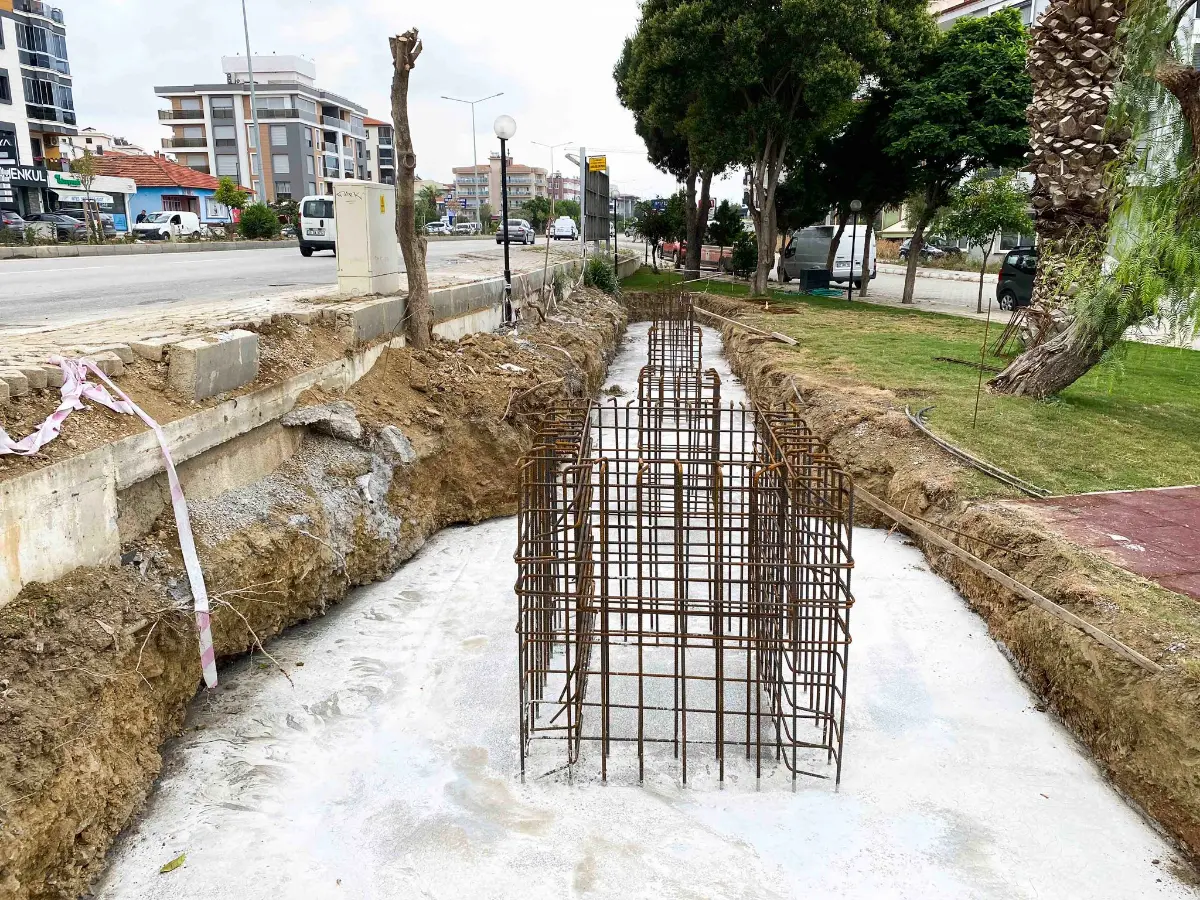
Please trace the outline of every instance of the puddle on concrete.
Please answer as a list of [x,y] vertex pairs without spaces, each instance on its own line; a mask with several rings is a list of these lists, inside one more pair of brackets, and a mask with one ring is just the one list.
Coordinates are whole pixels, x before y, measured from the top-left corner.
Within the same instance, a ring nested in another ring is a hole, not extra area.
[[[792,782],[773,769],[758,783],[751,767],[729,761],[724,788],[698,765],[685,789],[669,758],[650,765],[646,786],[615,777],[602,786],[594,766],[568,780],[561,770],[522,782],[518,777],[514,519],[443,531],[390,581],[363,589],[323,619],[289,631],[269,647],[293,678],[291,684],[258,657],[223,667],[223,689],[196,702],[185,736],[172,745],[163,777],[141,818],[118,843],[96,895],[107,900],[154,898],[558,898],[563,896],[761,898],[1141,898],[1194,896],[1168,872],[1173,852],[1109,787],[1067,733],[1043,713],[956,592],[922,566],[920,553],[883,532],[861,529],[854,536],[857,559],[843,782],[838,792],[827,781]],[[647,329],[635,325],[610,374],[610,384],[635,385]],[[722,372],[726,400],[740,399],[726,366]],[[183,852],[187,863],[164,876],[157,870]]]

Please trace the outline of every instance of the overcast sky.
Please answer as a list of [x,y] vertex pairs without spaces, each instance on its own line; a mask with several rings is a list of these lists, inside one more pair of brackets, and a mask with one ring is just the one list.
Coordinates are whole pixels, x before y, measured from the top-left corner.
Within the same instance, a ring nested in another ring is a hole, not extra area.
[[[647,197],[674,191],[674,180],[650,167],[629,115],[616,100],[611,72],[625,38],[637,24],[638,0],[585,3],[574,0],[423,0],[247,0],[253,53],[299,54],[315,61],[318,85],[366,106],[374,118],[388,119],[391,63],[387,37],[416,26],[425,45],[410,86],[410,112],[420,177],[451,181],[451,167],[470,164],[472,149],[469,107],[439,99],[443,95],[474,99],[503,90],[504,96],[476,106],[479,158],[499,148],[491,124],[501,112],[514,116],[519,126],[511,148],[517,162],[548,167],[549,151],[530,142],[585,144],[589,153],[606,151],[614,181],[621,190]],[[153,94],[153,86],[221,82],[220,56],[244,53],[240,0],[51,0],[64,10],[79,125],[121,135],[153,152],[169,132],[157,123],[156,110],[166,105]],[[733,176],[716,189],[717,196],[741,201],[740,176]],[[558,169],[568,170],[559,149],[555,158]]]

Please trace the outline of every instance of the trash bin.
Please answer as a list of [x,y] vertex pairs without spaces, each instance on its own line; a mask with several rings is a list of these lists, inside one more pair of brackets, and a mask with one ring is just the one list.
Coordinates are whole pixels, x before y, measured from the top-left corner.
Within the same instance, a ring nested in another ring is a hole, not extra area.
[[818,289],[829,288],[831,279],[831,270],[813,267],[800,270],[793,279],[801,292],[810,292]]

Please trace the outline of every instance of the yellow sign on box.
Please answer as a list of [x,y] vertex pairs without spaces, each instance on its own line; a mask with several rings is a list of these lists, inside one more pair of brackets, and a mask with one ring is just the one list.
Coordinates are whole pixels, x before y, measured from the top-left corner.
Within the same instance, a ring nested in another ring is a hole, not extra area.
[[606,156],[594,156],[588,158],[589,170],[591,172],[602,172],[607,170],[607,160]]
[[381,214],[386,214],[386,202],[385,195],[381,194],[379,200],[380,210]]

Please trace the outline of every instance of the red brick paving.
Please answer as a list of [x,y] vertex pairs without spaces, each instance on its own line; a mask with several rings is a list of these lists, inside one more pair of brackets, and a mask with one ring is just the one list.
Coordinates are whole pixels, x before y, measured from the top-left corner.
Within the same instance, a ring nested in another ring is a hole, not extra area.
[[1016,504],[1034,512],[1051,527],[1075,543],[1094,550],[1132,572],[1155,581],[1170,590],[1200,599],[1200,486],[1150,490],[1096,493],[1023,502]]

